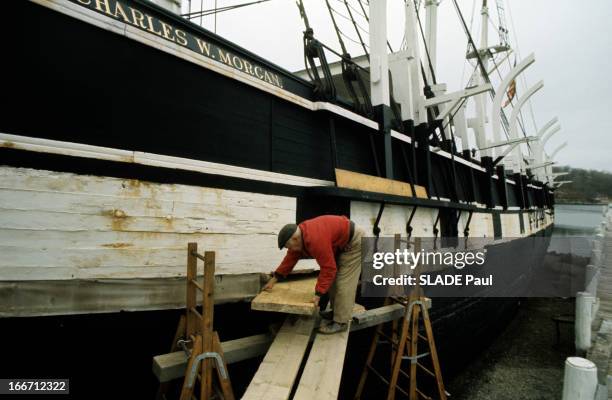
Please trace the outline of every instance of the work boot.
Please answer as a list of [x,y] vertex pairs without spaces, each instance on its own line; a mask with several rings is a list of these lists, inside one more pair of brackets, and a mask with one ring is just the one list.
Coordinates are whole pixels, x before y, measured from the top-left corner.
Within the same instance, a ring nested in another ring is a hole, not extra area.
[[339,323],[334,321],[328,324],[319,327],[319,332],[323,334],[332,334],[345,331],[347,328],[348,324],[346,323]]
[[333,318],[333,310],[325,310],[327,311],[322,311],[319,313],[321,318],[327,320],[332,320]]

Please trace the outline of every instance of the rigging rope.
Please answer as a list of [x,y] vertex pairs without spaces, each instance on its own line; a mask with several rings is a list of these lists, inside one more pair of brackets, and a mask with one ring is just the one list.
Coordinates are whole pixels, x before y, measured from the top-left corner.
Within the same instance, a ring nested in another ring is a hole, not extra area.
[[[357,0],[363,12],[364,13],[359,15],[361,15],[365,18],[368,23],[369,23],[369,18],[361,0]],[[389,50],[389,51],[393,53],[393,50],[389,41],[387,39],[387,46]],[[366,2],[368,5],[369,7],[369,2],[370,1],[366,0]],[[366,31],[366,33],[367,33],[369,34],[370,33]]]
[[343,40],[342,39],[341,33],[336,22],[334,15],[334,11],[329,2],[329,0],[325,0],[330,16],[340,44],[342,51],[343,54],[348,54],[346,47]]
[[[476,0],[473,0],[472,5],[472,10],[470,20],[470,31],[474,30],[473,29],[473,19],[474,21],[475,8]],[[464,63],[463,66],[461,78],[461,83],[463,84],[465,73],[466,64],[472,65],[471,64],[467,58],[466,58]],[[469,50],[469,41],[468,43],[468,47],[466,50],[466,54],[468,54]],[[469,82],[470,83],[472,79],[473,73],[472,74],[468,83],[469,86]]]
[[[350,3],[346,2],[348,7],[350,7],[356,14],[360,16],[364,19],[367,20],[368,17],[363,13],[356,9],[354,6],[350,5]],[[363,8],[362,9],[363,11]]]
[[360,42],[364,50],[364,52],[369,62],[369,55],[367,47],[363,40],[357,25],[355,22],[351,9],[347,0],[344,0],[344,4],[345,4],[354,26]]
[[[200,18],[200,26],[202,22],[202,17],[226,11],[234,10],[235,9],[257,4],[267,2],[272,0],[257,0],[259,1],[254,1],[246,3],[227,6],[205,10],[202,10],[188,13],[180,15],[189,19]],[[201,2],[201,9],[203,6],[203,0]]]
[[[351,17],[347,17],[347,16],[341,13],[334,8],[329,5],[328,5],[334,13],[346,20],[350,22],[363,32],[369,34],[369,31],[358,24],[356,22],[352,16],[351,14]],[[344,3],[342,0],[335,0],[344,5],[345,1]],[[329,4],[327,1],[326,2]]]

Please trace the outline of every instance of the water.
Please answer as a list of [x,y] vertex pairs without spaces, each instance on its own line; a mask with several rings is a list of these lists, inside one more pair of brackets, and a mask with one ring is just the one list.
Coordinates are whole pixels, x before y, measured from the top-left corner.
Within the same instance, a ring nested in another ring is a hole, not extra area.
[[555,225],[553,234],[566,236],[567,234],[578,235],[583,234],[591,236],[595,234],[595,230],[600,224],[603,218],[603,211],[605,206],[601,205],[585,205],[561,204],[555,206]]
[[591,244],[597,229],[600,225],[603,218],[604,205],[559,204],[555,206],[555,223],[548,252],[555,252],[559,254],[569,254],[584,257],[588,257],[592,248]]

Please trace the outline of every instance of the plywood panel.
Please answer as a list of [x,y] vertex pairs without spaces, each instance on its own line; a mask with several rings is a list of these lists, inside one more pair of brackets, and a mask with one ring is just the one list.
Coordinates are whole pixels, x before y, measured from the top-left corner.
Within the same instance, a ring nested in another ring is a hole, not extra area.
[[[412,197],[413,195],[411,185],[405,182],[389,179],[374,176],[340,169],[335,169],[336,177],[336,182],[338,187],[365,191]],[[414,185],[416,197],[423,198],[427,198],[425,187]]]
[[307,278],[292,280],[283,282],[279,282],[269,291],[264,291],[255,297],[251,303],[251,308],[254,310],[279,312],[291,314],[308,315],[312,315],[317,311],[312,300],[315,293],[316,277]]

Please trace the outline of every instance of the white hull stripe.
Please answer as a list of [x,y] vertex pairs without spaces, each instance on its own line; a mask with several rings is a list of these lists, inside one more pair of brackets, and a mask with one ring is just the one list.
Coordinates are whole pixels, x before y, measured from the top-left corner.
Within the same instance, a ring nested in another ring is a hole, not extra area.
[[252,180],[306,187],[315,186],[333,186],[334,182],[260,170],[198,160],[133,151],[61,141],[36,138],[0,133],[0,147],[62,155],[144,165],[205,173]]

